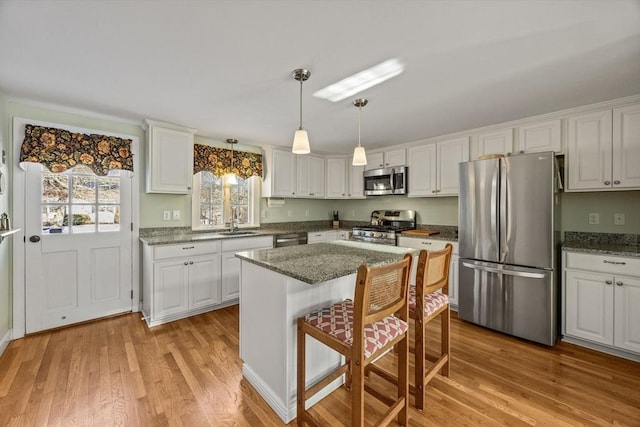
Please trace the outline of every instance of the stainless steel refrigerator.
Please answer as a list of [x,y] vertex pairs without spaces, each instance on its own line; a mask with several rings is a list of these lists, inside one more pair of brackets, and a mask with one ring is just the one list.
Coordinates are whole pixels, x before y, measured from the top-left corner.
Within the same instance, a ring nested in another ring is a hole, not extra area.
[[460,163],[459,228],[459,318],[512,335],[548,345],[554,345],[557,335],[557,305],[556,236],[554,214],[556,190],[556,169],[554,152],[545,152],[504,157]]

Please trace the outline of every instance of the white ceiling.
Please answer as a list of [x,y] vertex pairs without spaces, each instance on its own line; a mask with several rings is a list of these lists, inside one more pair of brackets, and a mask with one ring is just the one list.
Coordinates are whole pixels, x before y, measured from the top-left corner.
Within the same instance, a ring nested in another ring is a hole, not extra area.
[[310,96],[313,92],[351,74],[394,57],[407,65],[404,74],[352,97],[367,97],[370,103],[363,109],[363,146],[371,148],[406,142],[640,93],[640,0],[386,1],[310,1],[306,0],[218,1],[40,1],[0,0],[0,91],[10,96],[65,106],[138,121],[146,117],[199,129],[199,134],[217,139],[238,138],[241,144],[290,146],[299,118],[299,83],[289,76],[294,68],[308,68],[313,75],[304,85],[303,126],[308,130],[313,153],[350,153],[356,141],[358,113],[350,98],[336,104]]

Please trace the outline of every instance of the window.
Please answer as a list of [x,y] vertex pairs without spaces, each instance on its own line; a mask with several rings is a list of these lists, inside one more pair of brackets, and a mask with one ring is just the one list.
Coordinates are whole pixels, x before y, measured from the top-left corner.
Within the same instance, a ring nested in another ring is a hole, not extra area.
[[63,173],[50,173],[43,168],[41,189],[42,229],[43,234],[73,234],[116,231],[120,231],[120,176],[97,176],[86,166],[78,165],[71,170]]
[[260,177],[252,177],[247,179],[237,178],[238,185],[229,185],[224,178],[219,178],[207,171],[202,171],[194,175],[193,182],[192,207],[192,229],[212,229],[228,227],[232,209],[235,209],[238,226],[259,226],[259,217]]

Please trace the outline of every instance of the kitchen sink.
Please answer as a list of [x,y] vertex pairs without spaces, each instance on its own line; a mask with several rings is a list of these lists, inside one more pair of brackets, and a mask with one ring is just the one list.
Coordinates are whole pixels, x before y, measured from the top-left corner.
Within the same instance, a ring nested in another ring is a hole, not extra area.
[[236,230],[234,231],[229,231],[217,232],[216,234],[224,236],[235,236],[252,235],[259,234],[259,232],[257,231],[240,230]]

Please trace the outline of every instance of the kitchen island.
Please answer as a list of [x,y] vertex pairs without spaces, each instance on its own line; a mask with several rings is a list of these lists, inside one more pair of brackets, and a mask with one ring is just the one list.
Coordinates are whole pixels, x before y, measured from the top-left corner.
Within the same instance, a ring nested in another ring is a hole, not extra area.
[[[360,264],[379,265],[400,261],[406,253],[418,254],[415,249],[347,241],[335,242],[242,252],[235,254],[241,260],[240,295],[240,357],[243,362],[243,375],[257,390],[286,424],[296,418],[296,319],[311,311],[354,296],[356,270]],[[339,354],[307,336],[307,372],[308,386],[341,364],[343,360]],[[338,379],[311,400],[313,404],[341,385],[343,379]]]

